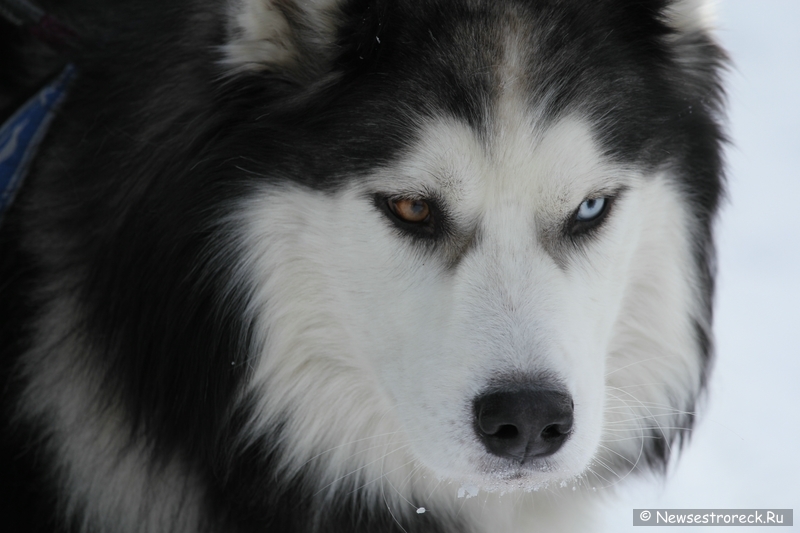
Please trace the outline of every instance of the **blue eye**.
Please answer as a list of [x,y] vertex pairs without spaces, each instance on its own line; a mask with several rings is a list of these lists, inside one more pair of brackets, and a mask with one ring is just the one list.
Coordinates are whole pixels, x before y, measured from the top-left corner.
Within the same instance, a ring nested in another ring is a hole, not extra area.
[[586,222],[597,218],[604,212],[607,201],[605,197],[585,200],[580,206],[576,218],[579,221]]

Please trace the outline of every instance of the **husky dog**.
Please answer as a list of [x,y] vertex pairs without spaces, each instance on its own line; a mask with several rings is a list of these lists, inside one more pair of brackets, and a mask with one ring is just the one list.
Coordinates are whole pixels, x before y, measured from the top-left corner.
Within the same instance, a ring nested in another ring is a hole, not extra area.
[[598,497],[639,473],[662,470],[689,432],[711,363],[712,227],[722,190],[722,93],[719,76],[726,59],[710,33],[712,24],[700,0],[199,0],[99,2],[41,2],[41,6],[72,27],[82,43],[69,54],[78,74],[2,227],[0,294],[5,418],[3,460],[5,503],[33,529],[90,532],[466,532],[585,531]]

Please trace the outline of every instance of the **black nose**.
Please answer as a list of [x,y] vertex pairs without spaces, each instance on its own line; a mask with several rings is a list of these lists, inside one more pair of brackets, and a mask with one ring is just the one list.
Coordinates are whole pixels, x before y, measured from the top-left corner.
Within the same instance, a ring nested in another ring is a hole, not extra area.
[[524,390],[493,392],[479,396],[474,403],[475,423],[476,431],[490,453],[505,458],[509,458],[524,462],[530,459],[546,457],[555,453],[569,437],[573,424],[573,402],[568,394],[555,390],[525,389]]

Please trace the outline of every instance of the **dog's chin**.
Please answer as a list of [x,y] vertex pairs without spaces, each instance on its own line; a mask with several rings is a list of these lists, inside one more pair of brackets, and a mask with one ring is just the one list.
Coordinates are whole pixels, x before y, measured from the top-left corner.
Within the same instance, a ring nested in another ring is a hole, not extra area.
[[460,487],[459,491],[469,496],[481,491],[505,493],[522,491],[527,492],[563,487],[581,477],[587,468],[589,461],[569,462],[557,456],[521,461],[506,460],[487,454],[482,460],[461,471],[439,472],[437,477],[449,480]]
[[580,477],[581,473],[568,471],[554,470],[546,471],[523,467],[517,467],[498,470],[494,472],[457,477],[453,480],[467,496],[474,495],[479,492],[502,493],[532,492],[560,487]]

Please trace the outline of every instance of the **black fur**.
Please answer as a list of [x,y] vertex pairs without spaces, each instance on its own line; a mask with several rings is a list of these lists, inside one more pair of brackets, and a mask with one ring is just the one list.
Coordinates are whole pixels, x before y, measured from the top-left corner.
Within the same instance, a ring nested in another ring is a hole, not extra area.
[[[336,51],[328,64],[313,67],[327,76],[325,83],[276,71],[225,76],[217,60],[225,37],[223,2],[195,1],[79,2],[41,2],[77,30],[85,45],[64,60],[75,61],[80,74],[0,235],[0,342],[6,427],[3,454],[4,519],[30,525],[28,531],[59,530],[47,448],[42,445],[47,436],[36,420],[24,420],[8,431],[22,377],[14,370],[17,359],[31,344],[31,321],[56,298],[69,293],[85,312],[77,334],[94,349],[84,364],[101,374],[106,397],[121,402],[131,421],[131,438],[146,437],[154,465],[178,458],[204,481],[210,526],[223,531],[429,531],[462,531],[456,519],[430,514],[412,523],[381,509],[368,509],[355,493],[319,515],[302,479],[274,483],[274,460],[255,446],[238,449],[233,438],[247,413],[229,408],[247,375],[252,325],[241,320],[244,290],[226,290],[237,254],[226,247],[225,215],[259,180],[286,179],[322,191],[335,189],[343,180],[390,161],[417,136],[412,119],[449,112],[482,131],[496,84],[496,21],[518,19],[540,29],[528,36],[530,48],[537,50],[528,82],[532,103],[550,94],[548,113],[554,118],[573,108],[597,117],[604,148],[615,158],[650,167],[674,165],[699,223],[696,248],[710,312],[713,283],[710,225],[721,195],[720,69],[724,54],[704,35],[673,36],[663,19],[664,1],[524,1],[505,2],[352,0],[345,2]],[[661,438],[647,439],[647,461],[654,465],[665,464],[670,448]],[[281,426],[263,438],[265,447],[279,455]],[[709,357],[712,349],[707,332],[698,327],[698,340]],[[1,67],[13,71],[20,63],[8,59]]]

